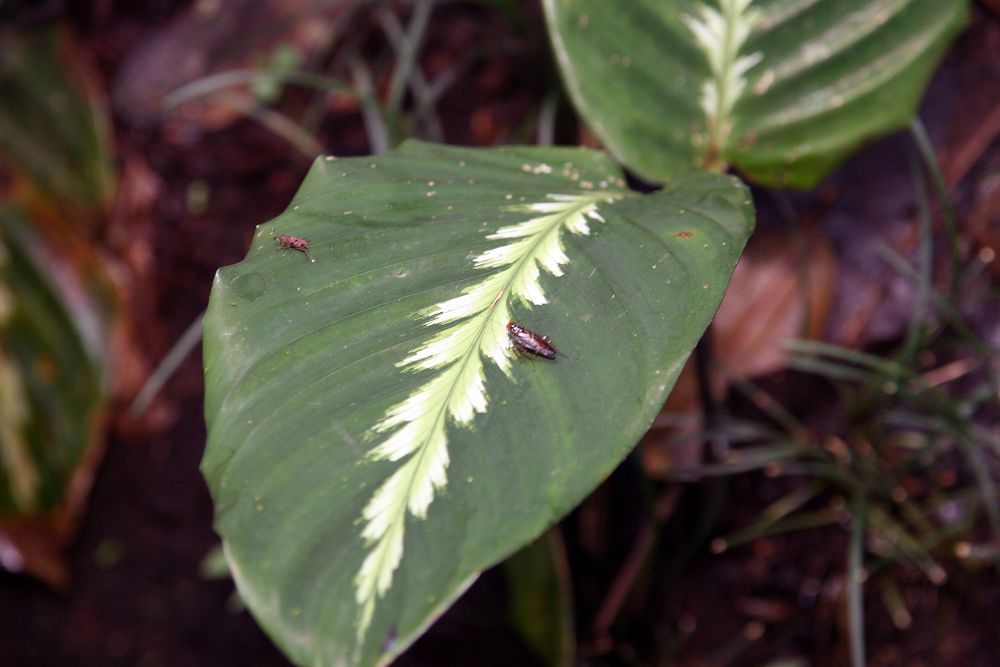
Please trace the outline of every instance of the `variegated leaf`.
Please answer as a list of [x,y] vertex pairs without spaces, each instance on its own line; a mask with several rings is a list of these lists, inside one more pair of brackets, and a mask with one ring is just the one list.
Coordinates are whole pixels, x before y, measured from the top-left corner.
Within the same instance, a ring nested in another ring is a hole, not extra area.
[[[653,196],[629,193],[615,165],[602,154],[576,149],[468,150],[411,143],[383,158],[318,161],[288,211],[258,231],[247,259],[218,273],[204,330],[209,441],[203,468],[216,500],[217,524],[234,577],[251,610],[296,662],[312,665],[377,664],[399,653],[487,567],[530,541],[595,487],[633,446],[652,418],[720,299],[753,221],[748,193],[734,178],[694,175]],[[511,319],[552,338],[560,351],[555,360],[527,358],[513,349],[505,327]],[[308,258],[274,243],[280,233],[309,239]]]
[[[40,525],[55,515],[75,515],[75,504],[82,502],[92,470],[74,483],[86,461],[89,449],[101,446],[100,429],[109,393],[109,360],[116,358],[111,348],[117,313],[108,277],[93,268],[98,265],[92,249],[70,233],[46,236],[18,207],[0,208],[0,542],[10,546],[4,531],[6,522],[34,520]],[[19,557],[16,543],[5,565],[14,564],[13,570],[32,569]],[[54,535],[71,523],[64,517],[51,520]]]
[[596,136],[628,166],[651,180],[663,181],[694,167],[721,169],[733,164],[752,179],[765,183],[809,188],[865,140],[909,124],[924,87],[947,44],[967,19],[968,3],[964,0],[627,0],[544,0],[551,37],[570,95]]

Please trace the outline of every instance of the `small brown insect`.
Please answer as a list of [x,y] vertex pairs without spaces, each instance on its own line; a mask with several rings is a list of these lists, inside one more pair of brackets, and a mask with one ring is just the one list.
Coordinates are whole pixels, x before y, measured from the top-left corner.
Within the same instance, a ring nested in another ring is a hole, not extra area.
[[516,352],[523,354],[531,354],[554,360],[558,351],[548,336],[538,334],[510,320],[506,327],[510,339]]
[[285,234],[280,234],[275,236],[276,244],[278,250],[293,250],[301,252],[308,258],[309,239],[302,237],[298,237]]

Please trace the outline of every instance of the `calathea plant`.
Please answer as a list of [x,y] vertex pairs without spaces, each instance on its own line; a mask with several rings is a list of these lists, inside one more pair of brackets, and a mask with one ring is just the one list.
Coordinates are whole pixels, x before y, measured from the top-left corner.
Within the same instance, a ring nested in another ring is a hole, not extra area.
[[[609,3],[604,0],[544,0],[550,32],[570,92],[587,122],[620,160],[645,177],[666,182],[662,190],[642,196],[627,189],[619,165],[602,152],[562,148],[459,149],[410,141],[380,158],[318,159],[288,210],[258,229],[246,260],[218,271],[205,324],[206,412],[210,437],[202,467],[216,502],[216,522],[238,590],[262,625],[297,664],[386,664],[400,653],[487,568],[535,539],[598,485],[633,447],[665,400],[685,360],[715,312],[755,220],[749,191],[737,178],[713,173],[732,163],[759,180],[810,185],[864,139],[907,119],[943,46],[965,16],[964,4],[934,13],[929,2],[760,2],[744,0]],[[553,360],[532,354],[511,321],[558,350]],[[882,90],[901,96],[900,112],[872,121]],[[307,239],[308,257],[274,247],[281,237]]]

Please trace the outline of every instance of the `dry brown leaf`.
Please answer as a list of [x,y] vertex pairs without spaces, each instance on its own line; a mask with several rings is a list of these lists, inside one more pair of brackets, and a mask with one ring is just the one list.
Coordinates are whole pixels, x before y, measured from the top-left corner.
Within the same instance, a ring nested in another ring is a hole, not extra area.
[[767,230],[755,234],[738,264],[726,295],[713,322],[713,350],[716,362],[731,377],[750,378],[770,373],[783,368],[787,359],[786,340],[798,338],[817,338],[825,331],[836,284],[837,262],[830,242],[817,226],[802,226],[798,235],[781,230]]
[[[836,281],[837,262],[830,242],[816,226],[802,226],[800,236],[780,230],[760,230],[753,236],[738,265],[711,329],[714,367],[709,378],[712,396],[720,399],[724,396],[728,379],[760,376],[783,368],[787,357],[785,342],[793,338],[817,338],[824,332],[831,308]],[[693,355],[688,361],[660,415],[640,444],[640,455],[646,473],[655,478],[666,478],[674,469],[695,467],[704,461],[702,411]]]

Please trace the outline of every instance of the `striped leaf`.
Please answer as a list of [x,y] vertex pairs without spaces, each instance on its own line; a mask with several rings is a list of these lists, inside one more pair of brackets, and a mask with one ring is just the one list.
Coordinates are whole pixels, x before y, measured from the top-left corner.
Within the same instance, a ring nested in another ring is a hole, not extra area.
[[104,273],[100,271],[91,248],[68,234],[50,241],[15,207],[0,209],[0,520],[38,519],[64,507],[82,489],[69,488],[89,448],[100,444],[103,414],[109,391],[108,377],[111,339],[116,303]]
[[[202,467],[216,500],[216,522],[239,591],[262,624],[297,664],[380,664],[403,650],[486,568],[533,540],[597,485],[634,445],[657,412],[683,363],[718,305],[753,221],[749,194],[737,180],[715,175],[691,176],[652,196],[628,192],[615,165],[603,154],[577,149],[462,150],[412,142],[386,157],[317,161],[288,211],[258,230],[246,260],[219,271],[205,323],[206,408],[210,439]],[[553,361],[515,347],[506,327],[510,320],[550,337],[559,351]]]
[[4,568],[30,573],[57,587],[67,585],[69,577],[61,552],[74,534],[103,448],[104,413],[127,342],[119,299],[107,260],[100,258],[87,234],[111,200],[115,186],[110,156],[108,124],[101,105],[88,55],[63,29],[46,25],[23,29],[3,29],[0,41],[0,231],[0,548]]
[[625,164],[650,180],[663,181],[694,167],[720,170],[732,164],[752,179],[766,184],[811,187],[864,141],[909,124],[928,79],[949,42],[966,20],[969,8],[964,0],[635,0],[622,3],[601,0],[544,0],[550,34],[569,92],[593,131]]

